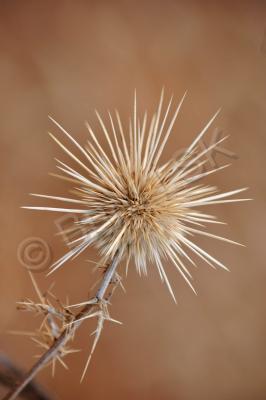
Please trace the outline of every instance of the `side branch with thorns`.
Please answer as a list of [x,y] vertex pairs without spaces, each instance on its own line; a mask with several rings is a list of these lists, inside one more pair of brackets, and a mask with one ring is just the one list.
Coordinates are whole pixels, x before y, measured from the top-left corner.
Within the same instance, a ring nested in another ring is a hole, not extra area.
[[[110,299],[118,285],[121,284],[121,279],[116,271],[120,258],[119,252],[117,252],[104,274],[99,288],[96,293],[95,297],[85,302],[66,307],[61,307],[63,311],[57,309],[46,303],[44,297],[40,292],[32,275],[31,276],[36,291],[41,303],[35,303],[31,301],[19,302],[19,306],[23,309],[29,311],[36,311],[45,315],[49,327],[46,333],[39,331],[42,337],[43,341],[33,337],[33,340],[42,347],[46,348],[46,352],[41,356],[22,381],[22,382],[3,398],[3,400],[14,400],[43,367],[44,367],[51,361],[54,371],[56,359],[66,367],[66,364],[62,361],[62,357],[77,350],[68,349],[66,345],[73,340],[75,332],[84,320],[94,317],[98,317],[98,322],[97,327],[94,333],[95,335],[94,342],[81,378],[83,379],[100,336],[103,326],[105,320],[121,323],[111,318],[108,309],[108,304]],[[68,309],[74,307],[82,307],[80,311],[75,315]],[[57,318],[63,323],[61,330],[54,319]]]

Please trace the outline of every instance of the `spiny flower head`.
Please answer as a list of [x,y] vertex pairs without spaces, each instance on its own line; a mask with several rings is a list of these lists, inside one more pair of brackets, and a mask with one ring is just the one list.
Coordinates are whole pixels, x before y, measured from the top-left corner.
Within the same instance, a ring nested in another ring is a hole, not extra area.
[[164,96],[162,92],[158,108],[148,123],[147,112],[143,118],[138,117],[136,95],[135,95],[133,116],[130,120],[128,131],[123,127],[118,111],[114,117],[109,112],[108,125],[104,123],[100,115],[96,112],[97,117],[109,149],[105,150],[90,125],[86,123],[90,135],[85,147],[80,146],[70,134],[55,120],[50,118],[61,130],[70,142],[75,145],[79,156],[75,155],[57,138],[50,134],[58,144],[72,159],[82,172],[58,160],[58,168],[64,173],[64,177],[75,183],[74,198],[41,195],[37,196],[80,205],[80,208],[27,207],[33,209],[75,213],[80,215],[78,223],[74,224],[73,230],[82,232],[78,238],[71,242],[72,249],[53,265],[53,270],[59,268],[63,263],[79,254],[91,245],[95,245],[99,249],[102,256],[101,263],[106,263],[118,252],[128,266],[130,261],[134,262],[139,273],[147,273],[147,263],[156,265],[162,280],[165,281],[173,297],[173,293],[163,266],[164,260],[170,260],[194,291],[190,281],[192,276],[182,260],[186,259],[194,265],[189,253],[194,253],[213,267],[217,266],[227,269],[224,265],[193,242],[192,238],[196,233],[234,243],[230,240],[212,234],[205,230],[205,224],[220,223],[215,217],[200,211],[199,207],[214,204],[246,200],[228,198],[244,190],[239,189],[224,193],[219,193],[216,187],[205,186],[197,182],[203,177],[227,166],[199,173],[198,169],[206,163],[205,155],[226,138],[202,150],[199,145],[201,139],[212,123],[218,112],[212,118],[184,153],[177,159],[173,158],[164,164],[160,164],[162,154],[184,99],[184,95],[172,117],[169,117],[172,98],[166,108],[166,112],[162,112]]

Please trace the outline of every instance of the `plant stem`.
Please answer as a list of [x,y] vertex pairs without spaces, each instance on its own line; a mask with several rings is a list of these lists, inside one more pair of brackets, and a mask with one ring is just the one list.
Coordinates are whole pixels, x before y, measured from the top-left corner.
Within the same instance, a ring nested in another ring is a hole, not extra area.
[[29,371],[21,382],[1,400],[15,400],[21,392],[32,380],[41,369],[51,360],[55,357],[61,348],[61,347],[65,345],[79,326],[80,326],[83,321],[82,318],[89,314],[94,306],[99,301],[103,300],[107,289],[112,280],[120,259],[119,255],[119,251],[117,251],[107,269],[103,277],[103,279],[95,297],[96,299],[96,303],[86,304],[82,309],[75,317],[72,324],[63,331],[58,338],[56,338],[52,345],[39,359],[33,366]]
[[[16,383],[22,379],[23,379],[24,373],[14,364],[4,354],[0,352],[0,385],[7,387],[9,390],[13,389]],[[22,399],[35,400],[52,400],[52,398],[46,393],[44,391],[39,385],[34,382],[30,382],[21,395]]]

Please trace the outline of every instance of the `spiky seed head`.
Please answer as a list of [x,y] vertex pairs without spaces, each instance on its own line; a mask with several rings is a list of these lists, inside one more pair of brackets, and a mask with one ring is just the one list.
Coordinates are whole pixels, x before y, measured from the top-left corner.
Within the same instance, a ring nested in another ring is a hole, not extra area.
[[71,242],[72,249],[52,266],[53,270],[59,268],[63,263],[79,254],[92,244],[100,250],[103,264],[111,259],[118,251],[128,266],[130,260],[134,262],[139,273],[147,271],[147,264],[151,263],[157,266],[161,279],[165,281],[173,297],[174,295],[163,266],[165,260],[170,260],[194,291],[190,281],[192,276],[183,262],[184,258],[194,264],[188,253],[192,252],[212,266],[226,268],[223,264],[194,243],[191,238],[196,234],[204,235],[233,243],[232,241],[212,234],[204,229],[206,224],[219,222],[215,217],[204,213],[197,208],[208,205],[246,200],[230,197],[246,189],[239,189],[224,193],[219,193],[216,187],[205,186],[197,182],[202,178],[225,167],[221,167],[200,173],[198,168],[206,162],[205,154],[220,143],[223,139],[203,150],[198,144],[218,113],[215,114],[184,153],[177,159],[172,159],[161,165],[160,159],[184,99],[184,95],[170,119],[171,99],[164,114],[162,113],[164,93],[162,92],[158,108],[148,124],[147,113],[141,120],[137,112],[137,103],[135,94],[133,116],[130,120],[128,133],[123,126],[118,112],[113,116],[109,113],[108,127],[96,111],[100,126],[110,150],[106,152],[88,123],[89,139],[85,147],[80,146],[70,134],[55,120],[50,118],[61,130],[70,142],[75,145],[80,155],[75,155],[58,139],[51,135],[59,145],[83,171],[82,173],[60,161],[57,167],[64,173],[64,177],[75,183],[75,198],[35,195],[41,197],[78,204],[81,208],[27,207],[33,209],[77,213],[80,221],[73,226],[73,230],[79,230],[82,226],[82,233],[79,238]]

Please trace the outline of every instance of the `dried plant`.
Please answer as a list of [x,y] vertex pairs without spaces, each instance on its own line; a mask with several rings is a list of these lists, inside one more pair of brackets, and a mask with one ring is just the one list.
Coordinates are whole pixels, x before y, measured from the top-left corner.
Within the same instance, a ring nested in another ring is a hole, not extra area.
[[[205,186],[199,182],[203,177],[223,169],[226,165],[207,171],[199,172],[199,168],[207,164],[206,155],[222,142],[225,138],[204,149],[200,148],[200,141],[216,117],[218,112],[211,119],[183,154],[178,159],[173,158],[164,164],[160,164],[161,156],[170,135],[184,99],[185,94],[170,119],[172,98],[163,113],[164,93],[162,92],[158,108],[148,123],[147,112],[142,119],[138,114],[135,94],[133,115],[129,123],[128,136],[117,111],[114,116],[109,113],[108,127],[96,111],[99,123],[109,148],[107,152],[88,123],[89,140],[83,148],[55,119],[51,119],[69,141],[76,146],[79,156],[70,151],[58,138],[50,134],[55,141],[76,164],[79,169],[75,169],[58,160],[58,168],[65,175],[56,175],[73,183],[76,187],[72,190],[73,198],[36,194],[32,195],[76,205],[80,208],[25,207],[29,209],[78,214],[80,218],[70,229],[81,235],[70,243],[71,249],[60,259],[52,265],[50,273],[58,269],[67,261],[76,257],[90,246],[96,246],[100,254],[99,265],[107,265],[95,297],[75,306],[83,308],[76,316],[72,312],[74,306],[61,306],[55,309],[45,296],[41,295],[34,280],[33,282],[39,298],[38,304],[27,301],[20,304],[26,309],[42,313],[44,318],[45,335],[37,342],[47,350],[16,390],[5,399],[15,399],[19,393],[41,368],[49,362],[62,361],[62,356],[68,353],[66,345],[73,336],[77,328],[84,319],[98,317],[98,324],[95,334],[95,340],[84,372],[83,377],[101,332],[104,320],[112,320],[108,311],[108,300],[113,291],[106,293],[110,286],[116,287],[122,282],[116,270],[119,263],[126,271],[133,262],[139,274],[146,274],[149,266],[156,266],[161,278],[166,284],[175,301],[175,297],[163,265],[170,260],[191,288],[195,291],[191,283],[192,275],[183,260],[195,265],[195,261],[190,257],[193,253],[213,267],[228,268],[192,241],[195,235],[201,235],[231,243],[238,244],[232,240],[212,234],[205,228],[209,224],[220,224],[216,217],[205,213],[198,208],[208,205],[242,201],[246,199],[232,197],[246,189],[239,189],[219,194],[217,187]],[[61,327],[55,326],[54,319],[59,319]]]

